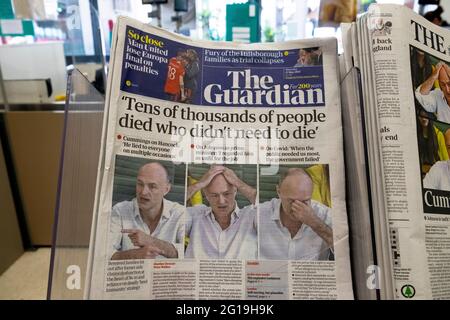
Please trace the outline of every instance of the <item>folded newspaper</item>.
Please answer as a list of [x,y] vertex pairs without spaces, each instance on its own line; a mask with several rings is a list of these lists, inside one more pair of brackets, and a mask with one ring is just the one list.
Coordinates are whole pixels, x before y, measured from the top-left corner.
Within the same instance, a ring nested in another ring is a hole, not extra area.
[[85,297],[95,299],[353,299],[349,253],[340,97],[336,39],[314,39],[271,44],[248,45],[232,43],[196,41],[120,16],[114,32],[106,101],[104,125]]
[[[344,62],[344,74],[352,69],[353,65],[361,70],[361,85],[364,109],[359,111],[357,104],[349,104],[343,115],[349,115],[345,121],[351,123],[355,114],[361,115],[363,127],[345,136],[346,146],[350,145],[359,153],[352,156],[355,163],[368,163],[367,181],[363,171],[354,170],[348,173],[348,182],[371,191],[362,200],[371,203],[371,209],[364,212],[364,216],[372,219],[359,218],[359,223],[372,230],[375,244],[372,256],[363,254],[352,258],[364,260],[368,267],[371,263],[378,265],[379,269],[372,269],[374,276],[373,287],[379,289],[380,297],[387,299],[450,299],[450,293],[450,118],[450,32],[433,24],[404,6],[392,5],[372,5],[366,14],[355,23],[343,26]],[[357,199],[352,199],[350,206],[359,207]],[[358,212],[350,212],[350,220],[357,216]],[[362,144],[365,148],[364,152],[359,152]]]

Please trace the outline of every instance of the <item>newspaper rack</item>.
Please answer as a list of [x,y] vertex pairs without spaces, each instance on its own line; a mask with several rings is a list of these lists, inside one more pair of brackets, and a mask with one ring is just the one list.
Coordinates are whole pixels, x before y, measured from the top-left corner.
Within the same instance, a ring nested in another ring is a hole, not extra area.
[[65,108],[65,117],[56,204],[48,287],[47,299],[82,299],[83,295],[92,220],[98,160],[99,158],[103,115],[104,109],[104,98],[78,70],[74,69],[68,74],[67,96]]
[[[84,294],[90,237],[91,233],[96,181],[99,160],[104,107],[105,99],[76,68],[69,74],[61,157],[51,257],[47,295],[47,299],[82,299]],[[367,267],[376,263],[374,259],[370,206],[365,206],[370,200],[370,186],[347,181],[347,195],[354,195],[347,200],[348,207],[360,208],[358,217],[349,217],[350,245],[352,260],[352,274],[355,299],[376,299],[380,297],[375,288],[366,288]],[[342,100],[343,113],[348,112],[346,105],[358,101],[362,110],[359,70],[353,67],[341,80]],[[366,163],[356,156],[351,158],[345,156],[346,168],[364,167]],[[355,130],[363,131],[363,127],[353,128],[355,123],[343,122],[344,129],[353,129],[347,134],[354,134]],[[345,145],[346,151],[350,148],[364,150],[364,146],[353,146]],[[369,181],[363,169],[364,181]]]
[[[353,174],[346,174],[346,197],[348,213],[352,276],[355,299],[366,300],[384,299],[385,286],[380,285],[381,281],[377,266],[377,249],[375,237],[371,199],[371,191],[369,174],[367,168],[367,149],[361,139],[353,139],[352,135],[366,136],[366,131],[364,124],[362,92],[360,71],[357,67],[352,67],[341,79],[341,98],[344,138],[345,162],[346,172],[352,170]],[[375,274],[372,286],[367,286],[369,274]],[[351,105],[357,103],[356,107]]]

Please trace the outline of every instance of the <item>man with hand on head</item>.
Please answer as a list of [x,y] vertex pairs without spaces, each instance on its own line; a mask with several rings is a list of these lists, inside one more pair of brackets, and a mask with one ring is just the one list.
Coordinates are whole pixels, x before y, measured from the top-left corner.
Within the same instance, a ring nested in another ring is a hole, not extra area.
[[[446,64],[442,62],[439,62],[431,74],[415,91],[415,96],[424,109],[429,112],[436,113],[437,120],[443,122],[450,123],[450,67]],[[438,81],[440,90],[436,89],[432,90],[435,82]]]
[[260,259],[291,260],[328,260],[332,252],[333,244],[333,235],[331,227],[331,208],[311,199],[313,191],[313,183],[311,178],[305,170],[298,168],[290,168],[280,176],[279,182],[276,188],[278,197],[260,205],[260,222],[259,226],[260,238]]
[[139,170],[136,183],[136,197],[130,201],[124,201],[116,204],[112,209],[110,234],[111,238],[111,259],[115,260],[132,259],[179,258],[183,256],[184,216],[186,209],[178,203],[170,201],[164,198],[170,190],[171,186],[167,169],[158,162],[144,164]]
[[[188,200],[197,191],[202,190],[205,197],[209,203],[210,207],[203,204],[187,208],[186,235],[190,238],[185,254],[185,258],[216,259],[220,258],[227,259],[257,259],[256,209],[254,205],[256,200],[256,190],[239,179],[232,170],[223,166],[212,166],[197,183],[189,186],[187,196]],[[237,192],[241,193],[252,204],[240,209],[236,201]]]

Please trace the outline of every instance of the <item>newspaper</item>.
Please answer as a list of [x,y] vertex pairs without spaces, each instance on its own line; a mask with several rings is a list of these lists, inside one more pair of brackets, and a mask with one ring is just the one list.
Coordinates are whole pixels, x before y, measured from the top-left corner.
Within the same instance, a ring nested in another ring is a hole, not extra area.
[[[353,282],[355,298],[363,300],[376,300],[378,283],[377,275],[378,269],[375,252],[377,248],[375,241],[373,226],[373,212],[370,200],[370,183],[367,172],[367,150],[365,142],[365,133],[362,119],[364,118],[361,101],[362,97],[360,90],[361,84],[358,69],[353,67],[351,60],[345,61],[349,56],[340,55],[342,116],[343,120],[346,171],[348,175],[346,182],[347,205],[349,217],[350,246]],[[352,51],[352,43],[347,41],[353,38],[345,37],[342,45],[350,52]],[[342,27],[342,33],[351,32],[350,23]]]
[[100,163],[85,296],[89,299],[353,299],[349,252],[340,97],[336,39],[315,39],[272,44],[243,44],[196,41],[120,16],[114,30]]
[[[351,26],[346,27],[346,37],[350,36],[355,29],[358,36],[355,44],[348,46],[346,61],[349,65],[349,55],[352,51],[354,63],[361,71],[363,84],[366,142],[369,159],[369,171],[377,248],[378,264],[383,275],[380,281],[381,296],[385,298],[410,299],[450,299],[450,278],[448,270],[450,251],[450,114],[450,67],[450,32],[434,25],[404,6],[390,5],[372,5],[367,13]],[[353,176],[350,180],[362,178]]]

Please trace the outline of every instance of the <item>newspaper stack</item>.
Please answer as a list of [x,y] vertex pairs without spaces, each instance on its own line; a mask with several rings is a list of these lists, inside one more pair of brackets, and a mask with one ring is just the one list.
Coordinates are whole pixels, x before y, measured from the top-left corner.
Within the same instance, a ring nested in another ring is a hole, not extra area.
[[273,44],[243,44],[196,41],[120,16],[114,32],[107,92],[101,154],[85,297],[94,299],[353,299],[350,266],[346,206],[340,95],[336,39],[314,39]]
[[[343,26],[344,43],[343,73],[351,72],[353,66],[361,70],[361,91],[363,99],[363,110],[359,109],[359,103],[347,103],[343,112],[346,124],[353,124],[351,132],[346,132],[345,143],[354,151],[349,157],[359,168],[349,172],[348,181],[362,198],[349,198],[351,227],[358,226],[367,231],[373,236],[373,242],[365,240],[352,234],[352,245],[354,264],[358,265],[360,273],[365,271],[373,276],[367,283],[367,289],[361,281],[355,282],[357,297],[374,298],[374,288],[381,299],[450,299],[450,147],[450,32],[431,23],[404,6],[390,5],[372,5],[367,12],[354,23]],[[346,100],[358,101],[358,93],[354,85],[348,85],[345,94]],[[357,117],[362,118],[361,126],[357,124]],[[362,169],[368,162],[367,173]],[[364,189],[370,191],[364,195]],[[357,207],[363,211],[356,212]]]

